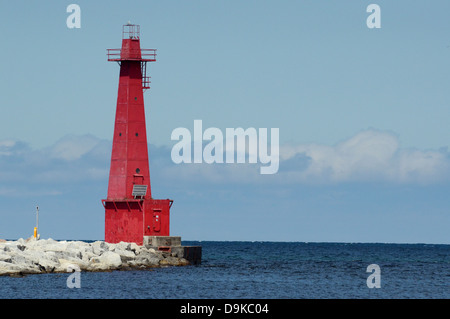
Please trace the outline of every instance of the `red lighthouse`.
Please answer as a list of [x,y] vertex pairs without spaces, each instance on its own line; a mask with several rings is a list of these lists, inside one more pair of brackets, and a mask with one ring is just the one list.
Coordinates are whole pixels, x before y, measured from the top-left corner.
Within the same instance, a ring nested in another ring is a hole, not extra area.
[[139,25],[128,24],[123,26],[121,49],[107,49],[108,61],[116,61],[120,66],[120,73],[112,150],[107,199],[102,201],[105,211],[105,241],[110,243],[125,242],[136,242],[139,246],[143,244],[144,236],[169,236],[170,207],[173,201],[168,199],[152,199],[151,190],[143,93],[149,87],[149,78],[146,74],[147,68],[147,62],[156,62],[156,49],[140,49],[140,30]]

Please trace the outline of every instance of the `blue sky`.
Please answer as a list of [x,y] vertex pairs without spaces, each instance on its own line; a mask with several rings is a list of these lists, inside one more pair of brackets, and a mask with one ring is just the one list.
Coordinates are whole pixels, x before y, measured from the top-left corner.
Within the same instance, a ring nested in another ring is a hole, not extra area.
[[[119,67],[106,60],[106,48],[120,48],[122,25],[129,21],[141,25],[141,47],[157,49],[157,62],[150,65],[151,88],[145,95],[152,189],[154,197],[175,199],[171,222],[172,234],[195,240],[251,240],[450,243],[450,136],[449,132],[450,114],[450,23],[447,17],[450,7],[448,1],[207,1],[57,1],[23,1],[16,3],[2,1],[0,5],[1,72],[0,163],[0,238],[30,237],[35,223],[35,205],[40,205],[40,231],[43,237],[62,239],[103,239],[104,211],[100,201],[106,196]],[[194,119],[202,119],[204,128],[280,128],[280,170],[274,175],[259,175],[260,164],[173,164],[170,156],[172,131],[179,126],[192,130]],[[381,8],[381,29],[368,29],[366,6],[376,2]],[[66,7],[73,2],[81,7],[81,29],[68,29]]]

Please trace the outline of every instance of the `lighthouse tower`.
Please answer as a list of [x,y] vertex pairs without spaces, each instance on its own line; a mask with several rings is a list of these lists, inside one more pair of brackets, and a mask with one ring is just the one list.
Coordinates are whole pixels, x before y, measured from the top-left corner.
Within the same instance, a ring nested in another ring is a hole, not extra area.
[[105,241],[110,243],[127,242],[134,242],[142,246],[145,236],[169,236],[170,207],[174,201],[167,199],[152,199],[151,189],[143,92],[149,88],[149,78],[147,74],[147,62],[156,62],[156,49],[140,49],[140,29],[139,25],[128,24],[123,26],[121,49],[107,49],[108,61],[116,61],[120,66],[120,71],[116,112],[107,199],[102,200],[105,211]]

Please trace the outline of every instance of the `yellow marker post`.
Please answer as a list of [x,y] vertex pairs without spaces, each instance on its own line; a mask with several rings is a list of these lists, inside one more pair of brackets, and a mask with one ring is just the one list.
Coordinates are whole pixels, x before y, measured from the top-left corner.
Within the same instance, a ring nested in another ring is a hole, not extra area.
[[36,227],[34,229],[34,237],[37,241],[39,239],[38,230],[39,214],[39,206],[36,206]]

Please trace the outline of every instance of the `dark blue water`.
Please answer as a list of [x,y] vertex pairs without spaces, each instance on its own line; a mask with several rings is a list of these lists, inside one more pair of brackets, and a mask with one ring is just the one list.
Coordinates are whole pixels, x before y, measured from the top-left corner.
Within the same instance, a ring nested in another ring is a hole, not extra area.
[[[450,245],[410,244],[361,244],[339,243],[293,243],[271,242],[184,242],[185,245],[203,245],[203,263],[198,266],[160,268],[151,270],[129,271],[117,271],[101,273],[82,272],[80,276],[81,288],[68,288],[66,284],[69,274],[50,274],[30,275],[19,278],[0,276],[0,298],[75,298],[88,299],[121,298],[127,299],[136,298],[164,299],[193,298],[232,298],[268,299],[303,298],[402,298],[450,298]],[[380,268],[380,288],[367,288],[367,277],[372,274],[365,271],[369,264],[377,264]]]

